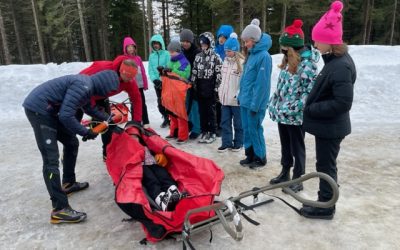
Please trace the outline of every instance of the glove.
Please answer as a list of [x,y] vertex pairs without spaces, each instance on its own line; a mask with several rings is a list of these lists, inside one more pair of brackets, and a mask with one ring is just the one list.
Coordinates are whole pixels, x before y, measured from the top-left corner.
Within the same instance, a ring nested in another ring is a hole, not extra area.
[[158,80],[154,80],[153,83],[155,88],[159,90],[162,88],[162,81]]
[[163,66],[158,66],[157,69],[160,75],[162,75],[164,68]]
[[90,128],[87,133],[87,134],[82,137],[82,141],[92,140],[94,139],[99,135],[96,133],[94,133]]
[[156,154],[154,158],[155,158],[157,164],[163,167],[164,167],[168,164],[168,160],[164,154],[160,153],[158,154]]
[[256,117],[257,112],[253,111],[250,111],[250,115],[254,117],[255,115]]

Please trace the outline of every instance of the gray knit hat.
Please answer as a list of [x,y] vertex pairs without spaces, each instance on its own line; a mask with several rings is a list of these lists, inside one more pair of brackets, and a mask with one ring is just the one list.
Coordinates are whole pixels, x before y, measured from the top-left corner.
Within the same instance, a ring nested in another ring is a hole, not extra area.
[[180,34],[180,40],[181,42],[186,41],[188,41],[192,43],[194,42],[194,36],[193,32],[189,29],[183,29]]
[[167,49],[168,51],[172,51],[179,52],[180,54],[181,50],[181,45],[179,41],[177,40],[173,40],[168,44]]
[[251,23],[245,27],[246,28],[242,31],[241,36],[242,40],[253,39],[254,39],[255,42],[258,42],[261,38],[262,33],[260,27],[259,28],[260,23],[259,19],[253,19]]

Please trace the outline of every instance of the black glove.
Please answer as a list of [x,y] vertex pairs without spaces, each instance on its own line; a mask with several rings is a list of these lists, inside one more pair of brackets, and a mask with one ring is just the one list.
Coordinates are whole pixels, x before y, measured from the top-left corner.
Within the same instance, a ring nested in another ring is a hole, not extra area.
[[155,88],[157,89],[161,89],[162,87],[162,81],[158,80],[154,80],[153,83]]
[[252,117],[256,116],[257,112],[253,111],[250,111],[251,116],[254,116]]
[[163,66],[158,66],[157,69],[160,75],[162,75],[164,68]]
[[99,135],[96,133],[94,133],[90,128],[87,133],[87,134],[82,137],[82,141],[92,140],[94,139]]

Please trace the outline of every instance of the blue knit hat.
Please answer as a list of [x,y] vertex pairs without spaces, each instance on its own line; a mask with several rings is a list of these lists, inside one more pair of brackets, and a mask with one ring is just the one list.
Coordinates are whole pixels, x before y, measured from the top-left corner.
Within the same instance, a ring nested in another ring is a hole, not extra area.
[[235,32],[231,33],[229,38],[228,38],[224,44],[224,50],[229,50],[237,52],[240,50],[240,44],[238,40],[238,36]]

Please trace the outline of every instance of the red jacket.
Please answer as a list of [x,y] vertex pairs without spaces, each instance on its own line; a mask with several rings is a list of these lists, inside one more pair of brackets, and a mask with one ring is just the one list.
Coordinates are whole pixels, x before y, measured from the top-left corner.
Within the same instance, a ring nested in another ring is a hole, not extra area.
[[[142,101],[140,93],[137,85],[134,79],[129,82],[125,82],[120,79],[119,89],[110,93],[107,97],[119,94],[120,92],[125,91],[128,95],[131,101],[131,105],[132,119],[141,123],[142,119]],[[127,57],[119,57],[112,61],[96,61],[91,65],[87,68],[81,71],[80,74],[92,75],[98,72],[109,69],[114,70],[118,72],[119,67],[123,60],[128,59]],[[95,96],[90,100],[93,104],[97,100],[102,99],[105,97]]]

